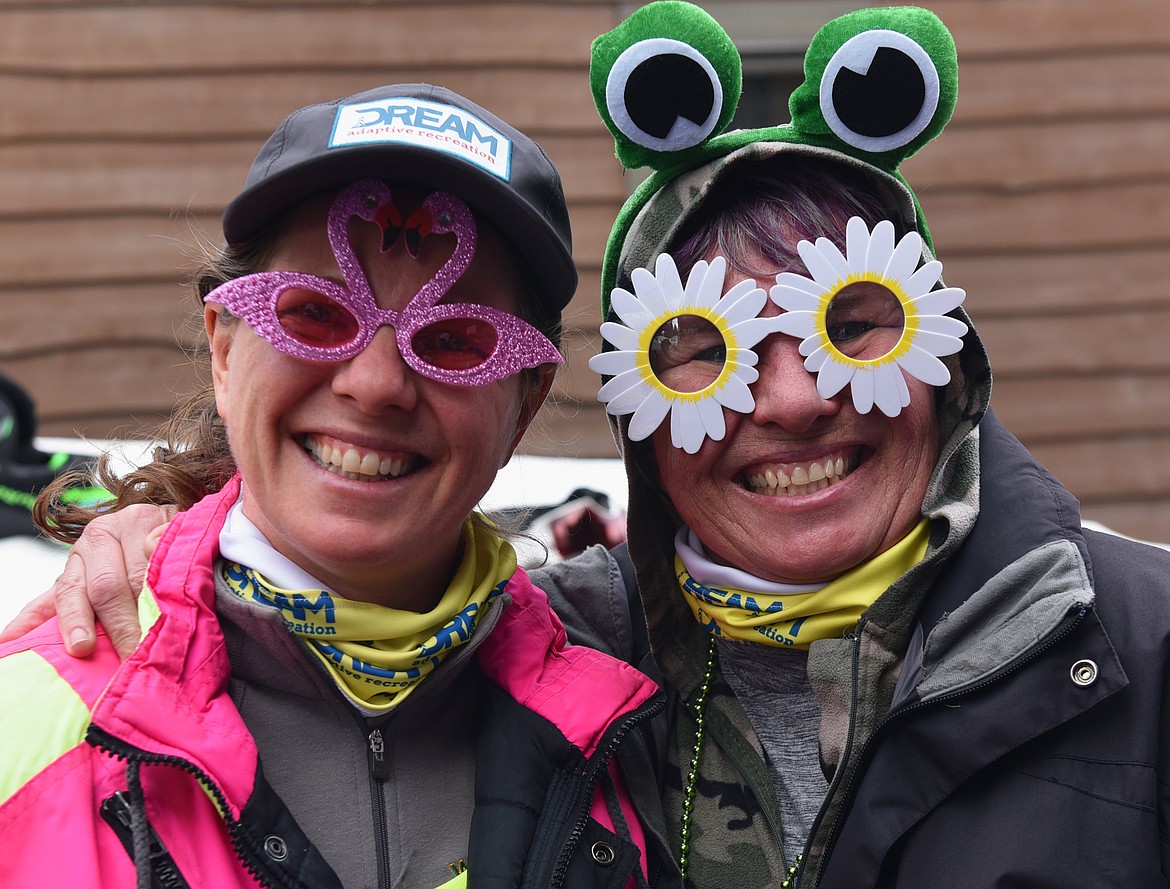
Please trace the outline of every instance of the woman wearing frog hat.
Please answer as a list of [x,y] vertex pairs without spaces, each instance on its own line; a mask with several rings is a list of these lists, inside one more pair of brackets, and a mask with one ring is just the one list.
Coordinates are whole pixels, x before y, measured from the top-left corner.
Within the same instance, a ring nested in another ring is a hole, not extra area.
[[[176,413],[154,464],[126,479],[102,475],[120,505],[158,498],[183,508],[158,544],[139,606],[141,638],[122,664],[105,635],[87,660],[66,657],[55,628],[33,632],[0,648],[0,884],[7,886],[280,887],[635,886],[654,872],[630,797],[646,768],[621,776],[616,757],[639,759],[641,725],[662,706],[655,685],[627,664],[587,648],[567,648],[563,627],[490,523],[472,512],[546,397],[557,362],[559,318],[577,283],[560,177],[537,144],[478,106],[440,87],[403,83],[296,111],[267,141],[224,219],[227,246],[201,270],[196,283],[208,337],[212,385]],[[47,527],[68,540],[97,512],[49,496]]]
[[[603,272],[606,351],[592,360],[629,475],[628,554],[644,604],[652,658],[671,691],[675,717],[666,746],[665,810],[687,886],[952,887],[1166,886],[1170,880],[1170,556],[1159,550],[1081,528],[1076,501],[998,421],[990,409],[991,375],[986,353],[963,308],[964,291],[944,286],[926,222],[897,166],[942,130],[956,101],[956,58],[951,36],[931,12],[910,7],[862,10],[825,25],[807,51],[804,84],[791,96],[791,126],[720,135],[738,100],[738,59],[726,35],[696,8],[666,2],[646,7],[593,45],[593,93],[626,167],[649,165],[656,171],[629,201],[613,228]],[[711,101],[696,108],[696,82]]]
[[[945,127],[956,99],[956,58],[951,36],[932,13],[910,7],[861,10],[827,24],[812,41],[788,126],[725,134],[741,88],[738,54],[718,25],[697,7],[668,1],[647,6],[594,44],[593,93],[625,166],[654,168],[614,225],[603,270],[606,351],[592,360],[630,479],[627,550],[593,550],[539,578],[577,640],[611,651],[663,679],[672,699],[660,724],[664,819],[648,825],[671,846],[687,887],[798,886],[802,889],[1165,886],[1170,878],[1167,656],[1170,650],[1170,559],[1161,551],[1081,528],[1076,501],[1001,425],[989,408],[991,377],[987,356],[962,306],[964,292],[944,285],[924,217],[897,166]],[[636,582],[629,626],[613,624]]]

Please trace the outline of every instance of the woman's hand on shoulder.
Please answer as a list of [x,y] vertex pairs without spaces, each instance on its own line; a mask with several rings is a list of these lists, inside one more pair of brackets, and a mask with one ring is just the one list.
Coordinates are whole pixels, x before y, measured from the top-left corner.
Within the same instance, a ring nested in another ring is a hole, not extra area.
[[70,552],[63,571],[50,590],[30,602],[0,633],[0,642],[8,641],[34,629],[56,614],[60,617],[60,630],[67,652],[76,657],[85,657],[93,652],[96,642],[96,623],[100,622],[121,658],[126,658],[138,643],[141,633],[137,610],[137,597],[141,590],[149,560],[167,524],[175,513],[174,508],[140,504],[98,517],[89,524]]

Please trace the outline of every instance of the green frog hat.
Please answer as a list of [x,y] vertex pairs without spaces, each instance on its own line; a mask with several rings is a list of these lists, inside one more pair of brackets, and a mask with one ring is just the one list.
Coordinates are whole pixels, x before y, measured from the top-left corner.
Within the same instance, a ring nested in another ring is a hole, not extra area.
[[[805,56],[804,81],[790,96],[791,124],[726,132],[742,92],[741,56],[724,29],[704,10],[680,0],[660,0],[639,9],[618,27],[594,40],[590,76],[595,105],[615,140],[617,158],[627,168],[650,167],[653,171],[622,207],[609,236],[602,267],[603,351],[588,363],[606,379],[598,395],[612,418],[629,416],[628,439],[642,441],[669,417],[674,445],[694,454],[707,437],[720,441],[726,432],[722,407],[749,413],[755,404],[749,386],[757,379],[755,346],[773,331],[795,336],[822,397],[831,398],[848,386],[859,413],[875,408],[893,418],[910,402],[903,373],[940,387],[952,380],[944,357],[958,355],[969,328],[961,289],[944,287],[923,211],[898,166],[941,132],[953,113],[957,92],[957,57],[952,35],[933,12],[912,6],[862,9],[829,22],[816,33]],[[684,284],[667,250],[724,170],[744,158],[779,158],[782,154],[826,157],[862,172],[899,225],[887,219],[870,228],[860,217],[848,221],[844,252],[825,237],[798,246],[809,276],[784,271],[768,292],[749,280],[724,291],[725,259],[696,262]],[[697,385],[678,392],[662,369],[662,356],[708,347],[715,334],[723,360]],[[879,355],[857,352],[837,319],[848,301],[853,325],[887,326],[889,348]],[[872,309],[856,296],[859,282],[886,294]],[[786,311],[776,317],[759,317],[769,298]],[[896,328],[882,317],[897,315]],[[849,290],[850,300],[834,300]]]

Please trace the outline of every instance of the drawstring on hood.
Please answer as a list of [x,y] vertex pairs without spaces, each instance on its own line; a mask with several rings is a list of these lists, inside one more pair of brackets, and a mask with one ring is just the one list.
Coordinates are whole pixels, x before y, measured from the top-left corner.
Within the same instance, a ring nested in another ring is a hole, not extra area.
[[140,777],[141,763],[136,760],[130,760],[127,765],[127,775],[129,794],[130,821],[133,849],[133,859],[135,864],[137,879],[137,889],[151,889],[153,875],[150,844],[150,829],[147,817],[145,799]]

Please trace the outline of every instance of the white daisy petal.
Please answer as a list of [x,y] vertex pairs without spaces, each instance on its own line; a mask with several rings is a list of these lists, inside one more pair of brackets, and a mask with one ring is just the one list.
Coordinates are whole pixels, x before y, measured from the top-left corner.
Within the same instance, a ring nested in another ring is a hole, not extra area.
[[852,364],[846,364],[836,360],[829,354],[827,359],[821,366],[817,376],[816,385],[818,393],[822,398],[829,399],[838,394],[855,377],[856,369]]
[[812,312],[817,310],[820,304],[822,291],[818,290],[817,294],[812,294],[794,287],[783,284],[778,284],[771,287],[769,293],[771,300],[777,305],[787,311],[797,311]]
[[907,354],[900,357],[897,362],[900,367],[912,376],[925,383],[936,386],[946,385],[950,380],[950,372],[946,365],[935,356],[913,344]]
[[896,374],[901,406],[904,408],[909,405],[911,398],[908,386],[906,381],[905,374],[900,372]]
[[635,268],[631,274],[631,278],[637,298],[641,303],[643,308],[655,319],[668,313],[673,307],[664,295],[655,276],[647,270],[642,268]]
[[600,327],[600,332],[603,338],[618,350],[623,351],[633,351],[638,349],[640,337],[637,332],[624,325],[613,322],[604,322]]
[[628,431],[628,436],[631,441],[640,441],[648,437],[659,427],[671,408],[670,403],[657,391],[645,388],[646,396],[634,413]]
[[711,398],[702,400],[696,403],[697,411],[702,423],[706,436],[715,441],[719,441],[723,439],[726,433],[726,428],[722,406],[717,400]]
[[686,290],[686,304],[713,309],[723,297],[723,286],[726,275],[726,260],[722,257],[715,257],[702,275],[697,278],[697,266],[692,271],[688,280]]
[[874,403],[882,413],[891,418],[896,416],[900,413],[902,405],[898,383],[901,379],[901,373],[895,364],[877,366],[873,372],[874,386]]
[[894,250],[895,229],[891,221],[884,220],[877,223],[872,232],[866,258],[866,269],[879,273],[887,267]]
[[[823,346],[814,349],[805,359],[804,366],[809,372],[816,373],[820,371],[822,367],[830,358],[830,354]],[[801,355],[805,354],[802,350]]]
[[771,318],[757,318],[737,324],[732,328],[739,346],[746,348],[753,347],[766,337],[781,330],[776,323],[779,316]]
[[788,311],[772,319],[776,331],[792,336],[804,338],[818,334],[816,317],[813,312],[795,311]]
[[640,380],[624,390],[619,392],[609,399],[606,404],[607,413],[617,416],[633,413],[642,406],[649,394],[656,393],[661,399],[662,395],[652,388],[646,385],[644,381]]
[[838,268],[811,243],[807,241],[802,241],[797,245],[800,256],[813,279],[825,288],[833,287],[842,276],[838,274]]
[[641,303],[635,295],[622,288],[615,288],[611,293],[611,308],[628,327],[635,331],[641,331],[654,319],[654,315]]
[[968,329],[965,323],[956,318],[931,314],[933,315],[918,316],[917,323],[918,329],[960,338],[964,336]]
[[753,286],[754,282],[745,279],[730,290],[727,294],[717,305],[715,310],[732,325],[758,317],[768,300],[767,292],[761,288]]
[[[667,253],[662,253],[657,257],[655,267],[655,276],[658,290],[665,302],[668,310],[677,309],[683,302],[684,287],[676,265],[672,256]],[[701,268],[705,270],[706,264],[701,261],[696,264],[696,270]]]
[[600,375],[615,376],[636,367],[639,356],[637,352],[627,351],[609,351],[597,354],[591,357],[588,362],[589,368]]
[[920,329],[916,334],[913,340],[914,346],[937,356],[944,356],[954,354],[961,350],[963,343],[959,338]]
[[866,414],[872,409],[874,401],[874,381],[872,368],[857,368],[851,380],[851,393],[855,409],[861,414]]
[[834,268],[837,279],[843,279],[849,274],[849,263],[833,241],[825,237],[817,238],[815,245],[823,258]]
[[913,300],[913,306],[918,313],[926,315],[944,315],[952,311],[964,302],[965,296],[965,291],[959,288],[946,288],[934,291]]
[[695,454],[702,445],[705,434],[694,402],[678,402],[672,406],[670,419],[671,439],[675,447],[681,448],[688,454]]
[[756,382],[759,378],[759,372],[754,366],[744,365],[740,365],[733,374],[724,384],[729,385],[731,381],[738,380],[749,385]]
[[750,414],[754,409],[755,405],[754,398],[746,382],[737,376],[732,376],[727,380],[725,385],[715,393],[715,400],[726,407],[743,414]]
[[729,350],[727,356],[727,360],[735,365],[738,371],[745,368],[753,368],[759,362],[759,357],[753,349],[746,347],[741,348],[737,347]]
[[[615,376],[599,388],[597,400],[608,403],[625,392],[635,387],[644,386],[642,375],[639,369],[633,368]],[[609,411],[616,414],[620,411]]]
[[789,271],[776,275],[776,285],[786,288],[790,288],[804,294],[819,298],[824,293],[824,287],[804,276]]
[[859,217],[854,216],[849,219],[846,229],[846,252],[848,263],[848,272],[853,273],[859,273],[864,271],[870,238],[869,230],[865,222]]
[[922,239],[915,231],[909,231],[898,242],[886,267],[882,270],[886,278],[903,281],[911,277],[917,267],[922,255]]
[[904,284],[904,289],[908,297],[915,299],[924,295],[931,290],[940,278],[942,270],[942,263],[937,260],[931,260],[914,272]]
[[[706,280],[709,264],[706,260],[698,260],[692,267],[685,285],[681,282],[681,278],[675,266],[674,271],[674,277],[679,277],[678,287],[676,291],[660,279],[660,283],[667,294],[673,294],[670,298],[676,308],[696,305],[696,294]],[[659,258],[666,255],[662,254]]]
[[824,348],[824,343],[819,333],[814,335],[807,337],[801,341],[798,347],[799,353],[803,356],[811,356],[816,351]]

